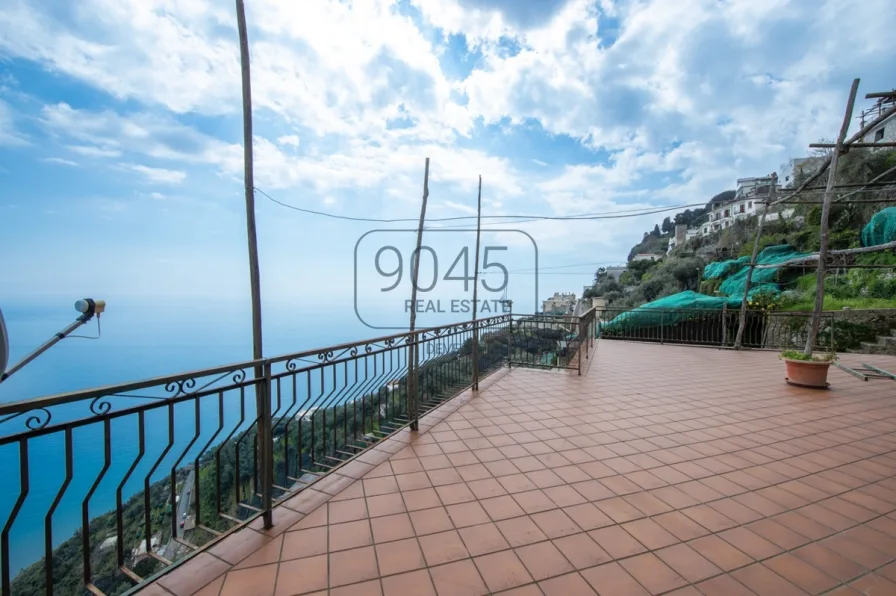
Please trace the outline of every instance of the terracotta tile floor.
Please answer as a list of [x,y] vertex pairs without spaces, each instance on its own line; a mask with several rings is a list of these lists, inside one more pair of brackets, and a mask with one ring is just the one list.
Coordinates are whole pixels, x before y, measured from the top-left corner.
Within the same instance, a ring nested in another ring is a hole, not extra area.
[[[680,595],[896,594],[896,381],[862,381],[832,367],[830,391],[816,392],[785,385],[783,364],[772,354],[604,341],[597,345],[586,376],[515,369],[489,378],[477,396],[467,392],[427,416],[417,437],[405,430],[276,508],[274,529],[263,531],[258,522],[228,537],[149,586],[143,593],[254,596],[305,594],[462,596],[504,592],[516,595],[629,595],[670,593]],[[871,362],[896,371],[896,358],[845,356],[845,363]]]

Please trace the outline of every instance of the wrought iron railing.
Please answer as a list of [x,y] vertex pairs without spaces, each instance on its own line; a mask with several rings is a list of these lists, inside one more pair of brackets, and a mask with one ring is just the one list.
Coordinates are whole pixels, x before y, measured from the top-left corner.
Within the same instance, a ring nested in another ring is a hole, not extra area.
[[575,370],[581,374],[595,336],[596,310],[592,308],[581,316],[544,314],[515,317],[512,325],[510,361],[511,366],[538,368],[557,368]]
[[[0,405],[0,468],[7,483],[0,495],[0,546],[2,594],[117,594],[128,590],[224,534],[260,516],[270,524],[272,507],[333,469],[502,366],[556,366],[581,370],[595,330],[594,310],[573,320],[504,315],[283,356],[125,384]],[[543,339],[543,333],[559,325],[573,336],[553,343]],[[564,351],[564,355],[548,364],[543,354]]]
[[[734,346],[740,320],[740,309],[653,309],[636,311],[631,309],[604,308],[597,313],[597,332],[600,338],[662,343],[687,344],[727,347]],[[747,310],[741,345],[748,348],[769,349],[801,349],[805,346],[811,313],[756,310]],[[836,346],[834,316],[830,313],[824,313],[817,343],[817,350],[824,351]]]

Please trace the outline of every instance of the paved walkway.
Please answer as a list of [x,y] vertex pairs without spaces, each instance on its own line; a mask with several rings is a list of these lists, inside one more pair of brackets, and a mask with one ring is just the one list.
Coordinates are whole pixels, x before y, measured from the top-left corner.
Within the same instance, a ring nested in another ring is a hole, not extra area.
[[[142,594],[257,596],[305,594],[458,596],[497,593],[530,596],[675,594],[679,596],[829,594],[896,594],[896,381],[863,381],[831,368],[831,390],[818,392],[785,385],[783,363],[773,354],[602,341],[596,346],[588,375],[517,370],[491,378],[477,397],[466,393],[428,416],[418,437],[403,431],[275,509],[275,528],[264,532],[257,523],[230,536],[146,588]],[[865,361],[896,371],[896,357],[844,356],[847,365]]]

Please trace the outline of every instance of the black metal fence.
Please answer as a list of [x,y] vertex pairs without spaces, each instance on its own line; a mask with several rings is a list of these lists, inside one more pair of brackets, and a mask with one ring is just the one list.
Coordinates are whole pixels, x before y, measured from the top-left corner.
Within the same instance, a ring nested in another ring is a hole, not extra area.
[[544,314],[515,317],[512,323],[510,365],[522,367],[551,369],[555,368],[576,370],[580,376],[595,336],[596,311],[592,308],[581,316]]
[[572,368],[580,371],[595,332],[595,312],[564,318],[498,316],[300,353],[142,381],[0,405],[0,468],[7,483],[0,495],[2,594],[119,594],[227,532],[261,515],[269,525],[273,505],[422,415],[504,365]]
[[[660,309],[640,310],[605,308],[597,313],[597,334],[604,339],[620,339],[633,341],[730,347],[734,345],[740,321],[740,311],[736,309],[690,309],[686,310]],[[744,347],[763,349],[804,349],[811,313],[747,310],[742,343]],[[836,347],[834,316],[830,313],[824,313],[817,341],[817,349],[823,351]]]

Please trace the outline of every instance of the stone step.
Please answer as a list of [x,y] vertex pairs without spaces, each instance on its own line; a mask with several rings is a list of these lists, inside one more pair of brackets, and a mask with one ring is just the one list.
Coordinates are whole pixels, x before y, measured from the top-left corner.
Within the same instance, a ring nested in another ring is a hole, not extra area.
[[865,342],[861,342],[861,352],[868,354],[887,354],[887,347],[878,343]]
[[877,343],[882,346],[887,347],[892,347],[896,348],[896,337],[892,336],[877,336]]

